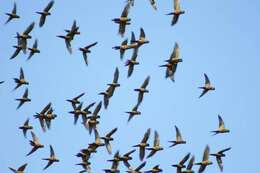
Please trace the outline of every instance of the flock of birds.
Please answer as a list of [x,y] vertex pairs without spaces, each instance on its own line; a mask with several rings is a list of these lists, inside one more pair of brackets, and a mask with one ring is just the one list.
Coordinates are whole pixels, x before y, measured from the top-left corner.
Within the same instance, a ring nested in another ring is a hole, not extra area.
[[[67,100],[71,104],[72,109],[69,113],[74,116],[74,124],[76,125],[80,116],[83,124],[89,132],[90,136],[94,130],[95,141],[89,144],[87,148],[83,148],[75,155],[81,159],[81,163],[76,164],[82,166],[83,170],[79,173],[87,172],[91,172],[91,164],[90,159],[93,154],[97,152],[99,148],[105,146],[109,154],[112,154],[112,146],[111,142],[114,140],[113,135],[118,129],[114,128],[104,136],[101,137],[98,132],[98,128],[100,116],[99,112],[104,104],[104,109],[108,108],[109,102],[115,91],[121,85],[118,83],[119,75],[119,69],[115,68],[114,77],[112,82],[108,84],[108,89],[98,94],[103,96],[103,102],[101,101],[97,104],[93,102],[84,107],[80,99],[86,93],[82,93],[75,97]],[[146,161],[142,162],[138,167],[134,168],[130,165],[129,161],[133,159],[130,155],[138,149],[140,162],[144,160],[146,151],[150,151],[146,158],[147,159],[154,156],[155,154],[164,149],[160,144],[159,133],[155,130],[153,146],[149,147],[148,141],[151,133],[150,127],[145,133],[141,141],[132,147],[138,148],[121,155],[118,150],[108,162],[112,162],[111,168],[103,170],[107,173],[114,173],[119,172],[118,167],[121,162],[127,167],[127,172],[134,173],[142,173],[141,169],[145,166]],[[221,171],[223,171],[223,163],[222,158],[226,156],[224,153],[232,148],[226,148],[215,153],[210,153],[210,148],[207,144],[204,151],[203,157],[201,162],[195,163],[195,156],[188,152],[178,163],[171,165],[176,168],[177,173],[194,173],[193,165],[199,165],[198,173],[202,173],[206,167],[214,163],[210,160],[210,156],[214,156]],[[134,70],[134,66],[140,64],[137,61],[138,51],[142,45],[149,43],[145,35],[144,29],[141,27],[139,40],[135,39],[135,35],[132,31],[131,36],[130,44],[128,44],[128,39],[126,39],[118,46],[112,48],[120,51],[120,57],[122,60],[126,50],[133,49],[132,58],[126,61],[125,66],[128,66],[128,72],[127,77],[131,77]],[[29,60],[35,54],[39,52],[37,38],[31,48],[28,48],[27,42],[33,36],[29,35],[36,23],[32,22],[23,33],[16,33],[17,45],[13,46],[17,49],[9,59],[14,59],[21,51],[26,54],[27,48],[30,52],[28,58]],[[51,103],[48,103],[42,110],[34,115],[34,118],[39,120],[40,126],[44,132],[51,127],[51,122],[57,117]],[[176,42],[174,48],[168,60],[165,60],[165,64],[159,66],[166,68],[166,72],[165,77],[175,81],[174,77],[175,75],[178,63],[182,61],[179,54],[179,46]],[[143,101],[144,94],[150,92],[147,88],[151,77],[147,76],[142,85],[133,91],[138,92],[137,104],[131,110],[125,113],[129,114],[128,122],[142,113],[137,109]],[[128,0],[120,17],[111,20],[119,25],[119,33],[123,38],[127,25],[131,24],[131,20],[128,16],[129,11],[134,5],[134,0]],[[39,149],[44,148],[44,146],[33,131],[33,127],[29,123],[28,118],[20,128],[26,138],[27,131],[31,131],[32,140],[30,140],[31,150],[27,155],[31,155]],[[71,28],[65,30],[66,34],[56,36],[64,39],[67,50],[72,53],[71,43],[75,35],[81,35],[75,19]],[[42,11],[36,13],[40,15],[39,27],[43,27],[46,21],[47,17],[51,15],[50,12],[55,2],[51,0]],[[175,25],[181,15],[185,13],[180,7],[180,0],[174,0],[174,10],[166,15],[173,15],[171,25]],[[14,90],[29,84],[25,77],[23,69],[21,67],[19,78],[14,78],[15,86]],[[176,139],[169,141],[170,147],[174,147],[178,145],[186,144],[178,127],[175,125],[176,135]],[[213,135],[227,133],[231,132],[225,126],[222,117],[218,114],[219,125],[217,129],[212,131]],[[205,96],[206,92],[216,90],[205,73],[205,85],[199,88],[203,90],[199,97]],[[50,157],[42,159],[48,161],[44,169],[46,169],[54,163],[60,161],[55,154],[52,144],[50,146]],[[96,42],[78,49],[82,52],[84,58],[85,64],[88,65],[87,55],[92,51],[89,50],[99,42]],[[17,109],[27,102],[31,102],[29,95],[28,88],[26,88],[22,98],[15,99],[19,102]],[[16,2],[11,13],[5,13],[8,17],[6,24],[15,19],[21,18],[17,13]],[[24,173],[27,163],[16,169],[9,167],[14,173]],[[150,173],[155,173],[163,171],[158,164],[151,169],[143,172]],[[157,8],[155,0],[149,0],[155,11]],[[89,110],[96,104],[94,111]],[[5,83],[2,80],[0,84]],[[184,164],[188,161],[187,165]]]

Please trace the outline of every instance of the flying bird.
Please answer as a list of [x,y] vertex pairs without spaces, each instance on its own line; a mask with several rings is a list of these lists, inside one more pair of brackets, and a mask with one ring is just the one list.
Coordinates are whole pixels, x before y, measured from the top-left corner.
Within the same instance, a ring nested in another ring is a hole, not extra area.
[[112,47],[113,49],[121,51],[120,52],[120,58],[122,61],[125,52],[128,48],[129,49],[131,48],[126,44],[128,43],[128,39],[125,39],[121,44],[120,46],[116,46]]
[[41,15],[39,25],[41,28],[44,24],[47,16],[51,15],[51,13],[49,11],[52,7],[54,4],[54,0],[53,0],[49,2],[42,12],[36,12],[36,13]]
[[149,144],[147,142],[149,138],[151,129],[149,128],[144,135],[142,140],[139,144],[132,146],[134,147],[138,147],[139,149],[139,159],[142,161],[144,159],[145,155],[145,150],[147,146],[148,148]]
[[77,96],[71,99],[69,99],[65,100],[71,103],[73,108],[75,108],[77,104],[81,104],[80,103],[79,99],[86,94],[84,93],[82,93]]
[[104,169],[102,170],[106,173],[120,173],[120,170],[118,168],[119,163],[117,162],[113,162],[111,168],[109,169]]
[[38,48],[38,41],[36,38],[32,48],[28,48],[29,51],[30,49],[30,53],[27,59],[27,60],[31,59],[32,56],[36,53],[40,53],[40,50]]
[[149,148],[146,149],[151,151],[150,152],[146,158],[150,158],[151,157],[156,153],[159,151],[163,150],[163,147],[161,147],[160,142],[159,135],[157,131],[155,131],[154,134],[154,142],[153,147]]
[[16,50],[15,51],[9,59],[14,59],[20,52],[23,48],[23,46],[21,45],[16,45],[12,47],[16,48]]
[[146,162],[144,162],[140,164],[136,169],[131,169],[133,168],[129,167],[129,170],[125,172],[132,173],[141,173],[141,169],[145,166]]
[[189,158],[190,157],[190,153],[186,154],[180,162],[171,166],[176,167],[177,171],[177,173],[181,173],[183,168],[187,167],[184,165],[185,163]]
[[208,145],[207,145],[204,150],[204,152],[202,162],[196,163],[194,164],[196,165],[200,165],[198,173],[202,173],[206,168],[207,166],[213,164],[209,159],[209,157],[210,149]]
[[[27,39],[31,39],[32,38],[31,35],[29,35],[32,30],[33,30],[35,23],[36,22],[32,22],[25,30],[22,34],[17,33],[19,32],[16,33],[16,37],[18,41],[18,47],[21,47],[24,53],[26,53],[27,45]],[[12,57],[9,59],[13,59]]]
[[50,108],[46,114],[45,119],[44,118],[47,128],[50,129],[51,129],[51,121],[55,119],[57,116],[57,115],[52,112],[54,112],[53,108]]
[[12,90],[15,90],[22,86],[23,85],[29,85],[29,81],[28,83],[25,79],[24,72],[22,68],[20,68],[20,74],[19,78],[13,78],[15,83],[16,83],[16,87]]
[[115,128],[113,129],[103,137],[100,138],[103,139],[105,143],[106,148],[109,154],[113,153],[112,152],[112,147],[110,143],[110,141],[111,141],[115,140],[112,138],[112,136],[117,130],[117,128]]
[[30,144],[33,148],[31,150],[27,155],[28,157],[30,155],[39,149],[44,147],[45,146],[41,144],[38,138],[34,133],[35,132],[31,132],[32,138],[32,140],[30,140]]
[[131,58],[132,59],[130,59],[125,62],[125,66],[128,66],[128,70],[127,77],[129,78],[132,74],[134,70],[134,66],[139,64],[140,63],[136,61],[137,57],[137,50],[136,48],[133,52],[133,54]]
[[25,139],[27,135],[26,135],[28,130],[32,130],[33,128],[33,127],[29,125],[29,118],[24,122],[23,126],[20,126],[19,129],[21,129],[23,132]]
[[0,81],[0,84],[2,84],[6,81]]
[[136,109],[138,109],[138,105],[139,104],[135,105],[131,111],[125,112],[125,113],[129,114],[128,122],[130,122],[130,121],[134,116],[139,115],[142,113]]
[[73,108],[75,110],[68,112],[71,114],[73,114],[74,118],[74,125],[76,125],[79,117],[81,115],[82,111],[81,111],[83,104],[84,103],[80,103],[77,107]]
[[181,10],[180,4],[180,0],[174,0],[174,11],[167,14],[165,15],[173,15],[171,23],[172,26],[176,24],[179,18],[179,16],[185,13],[185,11]]
[[125,32],[126,26],[126,25],[130,25],[131,23],[130,24],[131,19],[129,18],[128,17],[129,10],[130,8],[130,4],[128,3],[127,2],[126,6],[125,6],[120,18],[116,18],[112,19],[112,21],[118,24],[119,24],[119,29],[118,33],[122,36],[120,37],[123,37]]
[[128,161],[133,159],[131,156],[131,154],[135,152],[137,150],[133,149],[135,150],[132,150],[124,154],[124,155],[119,159],[123,161],[124,165],[128,168],[130,167],[130,165]]
[[193,169],[192,171],[193,164],[194,166],[195,156],[192,156],[192,157],[189,162],[185,170],[182,171],[182,173],[194,173]]
[[45,120],[47,111],[49,111],[51,107],[51,102],[49,103],[44,107],[40,113],[36,113],[36,115],[34,115],[34,118],[39,119],[40,124],[43,131],[45,132],[46,130]]
[[160,165],[158,165],[154,166],[151,170],[147,171],[144,171],[144,173],[156,173],[163,172],[163,170],[158,166]]
[[150,80],[150,76],[148,76],[143,83],[140,88],[136,89],[133,90],[138,92],[138,101],[137,103],[138,107],[143,100],[144,93],[148,93],[150,91],[145,88],[148,86]]
[[199,98],[203,96],[204,95],[209,91],[215,90],[215,87],[211,85],[211,83],[207,75],[204,73],[205,81],[205,85],[203,87],[199,87],[199,89],[203,89],[203,90],[200,96],[199,97]]
[[174,141],[168,141],[173,144],[169,147],[173,147],[180,144],[186,144],[186,141],[184,140],[183,139],[180,131],[178,127],[176,126],[175,125],[176,135],[176,140]]
[[17,13],[17,8],[16,3],[14,3],[13,8],[11,13],[5,13],[8,17],[7,21],[4,23],[6,24],[10,22],[11,20],[20,18],[19,14],[18,16]]
[[229,133],[230,131],[230,130],[225,128],[225,125],[223,120],[221,116],[219,115],[218,114],[219,125],[218,129],[210,132],[215,133],[213,135],[224,133]]
[[45,158],[41,159],[44,160],[48,161],[47,165],[42,169],[45,170],[46,169],[54,163],[57,162],[59,162],[59,160],[55,155],[55,154],[54,150],[51,144],[50,147],[50,157],[49,158]]
[[93,113],[92,112],[92,116],[87,117],[89,120],[84,123],[84,126],[89,130],[89,134],[93,133],[92,132],[92,130],[97,128],[97,124],[99,124],[99,120],[98,120],[100,117],[98,114],[101,109],[102,105],[102,104],[101,100],[98,105],[96,107]]
[[225,152],[230,150],[232,148],[231,147],[224,149],[217,152],[218,153],[210,154],[211,156],[215,156],[216,158],[216,160],[221,171],[222,173],[223,171],[223,164],[222,157],[223,157],[227,156],[224,154]]
[[23,104],[27,102],[31,102],[31,100],[32,99],[28,98],[28,88],[26,88],[26,89],[22,97],[23,98],[16,99],[16,101],[19,101],[19,106],[18,104],[17,109],[19,109]]
[[176,42],[174,46],[173,50],[169,59],[164,62],[166,62],[168,63],[160,66],[161,67],[166,67],[166,71],[165,76],[166,79],[169,78],[174,82],[175,80],[175,73],[177,69],[177,66],[179,62],[182,62],[182,59],[180,58],[179,47],[178,43]]
[[26,170],[27,163],[23,165],[18,168],[17,170],[11,167],[8,168],[14,173],[24,173],[25,168]]
[[80,32],[77,30],[79,30],[79,26],[77,26],[76,21],[75,19],[73,22],[73,24],[70,30],[66,30],[64,31],[68,34],[64,35],[58,35],[57,37],[61,38],[65,40],[65,44],[67,49],[70,54],[72,54],[72,51],[71,42],[74,38],[75,35],[80,35]]
[[89,49],[97,44],[99,42],[95,42],[91,44],[81,48],[78,49],[82,52],[84,60],[86,65],[88,65],[88,61],[87,56],[88,53],[92,53],[91,52]]

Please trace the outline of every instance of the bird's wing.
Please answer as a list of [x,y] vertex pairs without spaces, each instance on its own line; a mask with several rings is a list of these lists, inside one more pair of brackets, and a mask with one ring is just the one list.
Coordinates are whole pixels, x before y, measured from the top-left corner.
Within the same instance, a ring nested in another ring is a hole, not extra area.
[[148,76],[143,83],[141,87],[142,88],[146,88],[149,83],[150,77],[151,76]]
[[185,165],[183,164],[189,159],[190,155],[190,153],[189,153],[185,155],[183,159],[179,162],[181,165]]
[[209,159],[209,155],[210,149],[208,145],[207,145],[205,149],[204,148],[203,161],[207,161]]
[[98,42],[95,42],[85,47],[85,49],[88,49],[96,45]]
[[47,12],[51,9],[54,4],[54,0],[50,1],[44,9],[45,12]]
[[23,165],[18,168],[18,172],[19,171],[23,172],[25,169],[27,165],[27,163]]
[[35,22],[32,22],[26,29],[23,33],[24,35],[28,35],[32,30],[34,28]]

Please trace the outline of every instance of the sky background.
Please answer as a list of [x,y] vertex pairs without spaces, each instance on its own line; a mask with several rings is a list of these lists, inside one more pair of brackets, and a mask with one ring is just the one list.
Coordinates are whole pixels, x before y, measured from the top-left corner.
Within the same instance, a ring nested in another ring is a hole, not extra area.
[[[16,168],[28,162],[27,172],[41,172],[46,163],[41,159],[49,156],[49,144],[52,144],[60,163],[53,165],[44,172],[54,173],[58,171],[73,172],[79,172],[82,168],[74,165],[81,160],[74,156],[79,150],[85,147],[94,140],[94,135],[90,136],[81,124],[73,125],[73,116],[67,113],[73,108],[65,100],[73,97],[83,92],[87,94],[81,99],[86,105],[94,101],[99,102],[103,98],[97,94],[105,90],[108,84],[112,81],[115,68],[118,67],[120,72],[119,82],[122,86],[117,89],[110,101],[108,110],[101,109],[99,131],[102,136],[116,126],[119,130],[114,134],[113,153],[117,150],[122,154],[131,150],[133,145],[140,142],[147,128],[159,131],[161,143],[165,150],[161,151],[148,160],[144,170],[149,170],[158,163],[165,172],[172,172],[176,170],[169,165],[179,161],[186,153],[190,152],[195,155],[197,161],[201,161],[204,148],[208,143],[212,152],[218,151],[227,147],[232,147],[224,161],[224,172],[252,172],[258,169],[259,139],[259,92],[260,85],[259,78],[259,43],[260,37],[259,12],[260,2],[256,0],[239,2],[234,0],[222,1],[217,0],[205,1],[181,1],[181,7],[186,11],[174,27],[170,26],[171,17],[164,14],[171,12],[173,4],[171,0],[157,1],[158,11],[154,11],[147,0],[136,0],[135,5],[130,11],[129,16],[132,20],[131,25],[127,27],[124,39],[117,34],[118,26],[110,20],[120,16],[125,4],[123,0],[113,0],[109,1],[99,0],[86,1],[82,0],[68,1],[56,0],[54,6],[51,10],[52,15],[48,17],[43,28],[38,28],[39,16],[35,12],[43,9],[49,1],[17,0],[17,12],[22,18],[3,25],[7,18],[3,13],[11,11],[14,1],[3,0],[0,7],[0,32],[1,36],[0,81],[5,80],[4,84],[0,85],[0,99],[2,120],[0,127],[0,132],[2,137],[0,151],[0,172],[9,172],[8,166]],[[126,38],[129,38],[132,30],[138,38],[140,26],[144,28],[149,44],[142,46],[139,51],[138,60],[141,64],[136,67],[131,78],[127,79],[127,69],[124,65],[125,60],[131,56],[132,51],[127,51],[123,61],[120,60],[118,51],[113,50],[112,47],[121,43]],[[9,60],[15,49],[11,46],[16,45],[15,32],[22,32],[33,20],[37,23],[32,33],[33,39],[27,44],[31,47],[36,37],[39,41],[38,45],[41,53],[34,56],[30,61],[26,61],[27,55],[19,54],[14,60]],[[170,56],[175,42],[179,43],[182,62],[178,66],[175,83],[164,78],[165,70],[158,67]],[[59,116],[52,123],[52,129],[44,133],[40,128],[39,122],[33,118],[34,113],[40,111],[48,102],[52,102],[55,113]],[[149,74],[151,78],[148,88],[150,92],[145,97],[139,109],[143,115],[134,118],[127,124],[128,115],[123,112],[131,110],[137,100],[137,93],[132,90],[139,87]],[[32,149],[29,143],[30,133],[26,140],[18,127],[22,125],[28,116],[36,134],[45,148],[38,151],[28,157],[24,156]],[[30,82],[29,89],[29,96],[33,102],[24,105],[16,111],[17,103],[14,99],[21,97],[26,87],[22,87],[15,91],[11,90],[16,86],[12,78],[19,77],[19,67],[23,67],[26,79]],[[76,18],[81,34],[72,40],[73,54],[69,54],[65,47],[64,41],[55,36],[64,34],[64,29],[69,29]],[[91,158],[93,172],[98,172],[112,165],[106,159],[111,159],[113,155],[108,155],[105,148],[101,148]],[[211,136],[210,131],[218,127],[217,114],[222,115],[227,127],[232,131],[228,134],[224,135]],[[204,84],[203,73],[207,73],[216,90],[198,99],[201,92],[197,87]],[[174,125],[178,126],[187,144],[168,149],[168,141],[175,139]],[[98,40],[89,57],[89,67],[85,66],[81,53],[77,49]],[[205,172],[220,172],[214,158],[210,158],[214,161],[214,165],[208,167]],[[137,151],[133,156],[132,166],[137,167],[140,163]],[[122,163],[119,168],[123,173],[126,169]],[[153,144],[153,132],[148,143]]]

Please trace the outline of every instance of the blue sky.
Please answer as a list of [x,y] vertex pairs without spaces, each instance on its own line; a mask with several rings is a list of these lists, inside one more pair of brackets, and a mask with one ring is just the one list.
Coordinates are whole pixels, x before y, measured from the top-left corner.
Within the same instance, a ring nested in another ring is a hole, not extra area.
[[[260,87],[259,76],[259,34],[260,26],[256,23],[259,19],[259,2],[255,0],[239,3],[235,0],[223,1],[182,1],[181,6],[186,12],[174,27],[170,26],[171,17],[164,15],[172,10],[172,1],[157,1],[158,11],[154,11],[147,0],[137,1],[129,13],[132,23],[127,28],[125,36],[129,38],[132,30],[138,37],[140,27],[144,28],[150,43],[140,48],[138,59],[141,64],[136,67],[131,79],[126,79],[127,69],[124,65],[124,61],[131,56],[132,51],[127,51],[124,60],[120,62],[119,53],[111,48],[121,43],[123,39],[117,34],[118,26],[110,20],[119,16],[124,8],[124,0],[104,1],[99,0],[88,2],[83,0],[71,1],[56,0],[50,17],[48,17],[43,28],[38,27],[39,17],[35,12],[44,8],[48,1],[26,1],[17,0],[17,12],[22,18],[4,25],[6,18],[4,14],[12,9],[13,1],[4,0],[0,8],[1,36],[2,44],[0,44],[1,56],[0,80],[6,80],[0,87],[2,111],[2,122],[0,128],[2,138],[0,152],[0,172],[8,172],[9,165],[16,168],[25,163],[29,163],[26,172],[38,172],[42,170],[46,163],[40,159],[49,156],[49,144],[53,144],[56,154],[60,159],[59,163],[48,168],[45,172],[53,173],[58,171],[75,172],[81,171],[80,167],[75,166],[80,160],[74,156],[81,148],[85,147],[94,140],[94,135],[90,136],[79,122],[77,126],[73,126],[73,117],[67,113],[72,108],[65,100],[86,91],[86,94],[82,99],[85,105],[94,101],[98,102],[103,98],[97,94],[107,88],[106,84],[111,82],[115,68],[118,67],[120,72],[119,82],[122,86],[117,89],[110,102],[108,110],[102,109],[99,129],[101,136],[115,127],[120,128],[114,136],[113,151],[119,150],[122,154],[132,149],[131,146],[139,142],[148,127],[159,131],[164,150],[148,160],[144,170],[148,170],[158,163],[165,172],[176,171],[170,165],[178,161],[188,152],[194,154],[197,162],[201,160],[204,147],[209,144],[212,152],[231,146],[232,148],[224,159],[224,172],[251,172],[257,169],[257,157],[259,153],[257,136],[259,116],[258,102],[260,95],[258,91]],[[33,57],[30,61],[26,61],[27,55],[20,54],[15,60],[9,60],[14,50],[11,46],[16,44],[15,33],[23,31],[32,21],[36,21],[37,25],[32,32],[33,39],[28,42],[31,47],[35,38],[39,40],[40,54]],[[178,66],[175,84],[164,78],[165,70],[158,67],[164,60],[169,58],[175,42],[179,43],[181,57],[184,61]],[[135,118],[127,125],[127,116],[124,112],[129,110],[136,104],[137,94],[133,90],[141,85],[147,75],[152,76],[148,88],[150,92],[145,96],[140,108],[142,115]],[[28,157],[24,157],[31,148],[28,141],[31,137],[24,139],[22,132],[17,129],[29,117],[36,133],[45,147]],[[53,122],[51,130],[44,133],[40,130],[39,122],[32,117],[34,113],[41,110],[48,102],[52,103],[58,118]],[[20,67],[24,68],[25,76],[30,83],[29,92],[32,102],[16,110],[17,102],[13,100],[23,94],[25,87],[12,91],[15,85],[12,79],[18,76]],[[64,29],[70,28],[75,18],[80,28],[81,35],[75,37],[72,43],[73,51],[72,56],[67,52],[64,41],[55,36],[64,33]],[[112,165],[105,160],[112,158],[103,147],[91,160],[93,172],[98,172]],[[217,114],[222,115],[227,127],[231,130],[230,134],[211,137],[209,132],[218,126]],[[204,81],[203,73],[207,73],[217,91],[209,93],[200,99],[198,97],[201,91],[197,87],[203,85]],[[179,127],[183,136],[188,144],[169,149],[167,141],[175,138],[174,124]],[[98,40],[97,45],[89,56],[89,67],[85,66],[82,55],[77,49]],[[131,163],[133,167],[137,167],[140,163],[137,151]],[[217,163],[207,168],[206,172],[218,171]],[[121,172],[126,171],[125,167],[121,165]],[[153,143],[153,132],[149,141]],[[244,162],[247,166],[250,160],[249,167],[243,166]]]

